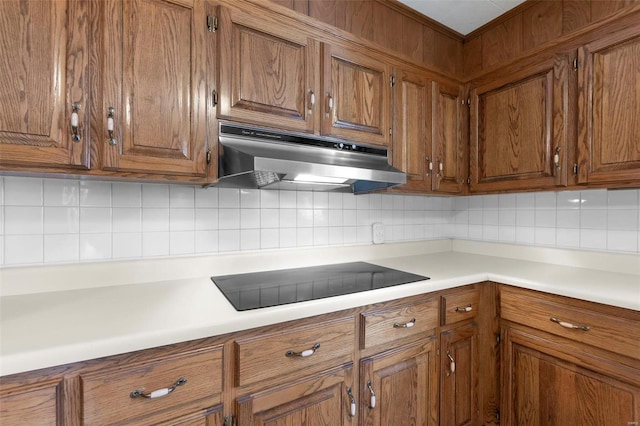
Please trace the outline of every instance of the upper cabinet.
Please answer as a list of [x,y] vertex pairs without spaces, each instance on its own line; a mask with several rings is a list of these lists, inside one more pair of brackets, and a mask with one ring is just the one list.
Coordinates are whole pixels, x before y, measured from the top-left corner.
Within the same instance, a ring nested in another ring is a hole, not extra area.
[[303,32],[291,31],[290,25],[285,25],[281,22],[274,22],[272,17],[258,16],[233,9],[220,8],[219,15],[220,58],[224,58],[220,63],[219,116],[241,121],[277,127],[283,129],[306,132],[313,132],[315,127],[314,120],[318,114],[317,100],[321,100],[319,76],[319,43]]
[[2,0],[0,4],[0,104],[0,164],[1,168],[25,166],[85,168],[89,166],[89,154],[87,89],[88,39],[88,2],[81,0],[51,1],[30,0]]
[[595,184],[635,182],[640,182],[640,122],[639,118],[640,99],[640,24],[587,44],[579,49],[579,95],[578,178],[578,182]]
[[537,58],[519,63],[515,66],[486,75],[481,82],[474,82],[471,90],[470,131],[470,161],[471,191],[501,191],[525,189],[541,189],[567,185],[567,134],[569,130],[569,83],[571,71],[572,57],[567,53],[542,62]]
[[392,139],[393,165],[407,173],[407,184],[397,189],[402,192],[437,192],[457,194],[464,192],[466,176],[466,128],[467,108],[462,96],[463,88],[457,84],[432,81],[423,73],[409,71],[402,69],[395,69],[393,91],[393,134]]
[[157,173],[167,175],[187,175],[204,176],[206,169],[207,80],[205,39],[208,32],[203,0],[183,0],[179,2],[164,0],[109,0],[102,2],[103,18],[101,46],[103,55],[102,82],[101,140],[104,169],[124,172]]
[[388,145],[390,134],[390,73],[389,66],[382,55],[374,56],[358,51],[324,43],[323,48],[323,92],[325,105],[322,129],[323,134],[357,142],[379,145]]

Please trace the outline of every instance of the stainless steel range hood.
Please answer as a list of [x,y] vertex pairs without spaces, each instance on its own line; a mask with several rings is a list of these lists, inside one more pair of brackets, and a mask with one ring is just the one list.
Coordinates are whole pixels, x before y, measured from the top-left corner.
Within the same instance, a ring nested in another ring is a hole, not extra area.
[[228,187],[347,192],[364,193],[406,183],[406,174],[388,165],[386,149],[370,147],[331,139],[297,135],[221,122],[219,132],[219,182],[217,186]]

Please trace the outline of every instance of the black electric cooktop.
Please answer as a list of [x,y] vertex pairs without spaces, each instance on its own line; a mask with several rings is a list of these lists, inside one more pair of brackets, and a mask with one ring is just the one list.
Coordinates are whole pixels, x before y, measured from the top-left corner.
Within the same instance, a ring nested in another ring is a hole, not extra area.
[[408,273],[364,262],[346,263],[300,268],[210,277],[212,280],[237,311],[241,311],[337,296],[430,279],[429,277]]

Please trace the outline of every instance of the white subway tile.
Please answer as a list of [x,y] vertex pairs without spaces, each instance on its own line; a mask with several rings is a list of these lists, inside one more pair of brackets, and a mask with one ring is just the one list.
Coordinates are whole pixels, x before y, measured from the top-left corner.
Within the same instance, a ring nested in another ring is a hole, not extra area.
[[313,245],[313,228],[297,228],[296,237],[296,244],[298,247],[311,246]]
[[639,201],[638,196],[638,189],[621,189],[619,190],[608,190],[607,193],[608,200],[607,203],[609,209],[637,209]]
[[414,225],[413,228],[413,234],[414,240],[424,240],[426,237],[426,226],[424,225]]
[[170,233],[165,231],[161,232],[147,232],[143,233],[142,238],[143,257],[164,256],[169,255],[170,251],[169,249],[170,243]]
[[42,235],[6,235],[4,238],[4,265],[16,265],[39,264],[43,263],[43,239]]
[[314,192],[313,195],[313,208],[316,209],[328,209],[329,207],[329,200],[328,193],[324,192]]
[[142,185],[134,183],[112,183],[112,207],[121,207],[140,208],[142,205]]
[[513,209],[502,209],[502,207],[499,211],[499,225],[502,226],[515,226],[516,222],[516,211]]
[[259,190],[260,198],[260,207],[263,209],[275,209],[279,208],[279,197],[280,191],[274,190]]
[[176,232],[170,232],[170,245],[169,247],[171,255],[191,254],[195,252],[195,231],[178,231]]
[[516,212],[516,226],[521,227],[535,227],[535,211],[530,209],[518,209]]
[[234,229],[232,230],[219,230],[219,241],[218,243],[220,252],[240,251],[240,229]]
[[4,229],[5,235],[42,235],[43,231],[43,208],[36,206],[4,206]]
[[240,249],[244,251],[249,250],[255,250],[260,249],[261,244],[260,239],[260,229],[242,229],[240,232]]
[[559,228],[565,228],[576,229],[580,228],[580,214],[579,210],[557,210],[557,215],[556,226]]
[[279,224],[280,228],[295,228],[297,225],[297,209],[279,209]]
[[260,228],[267,229],[278,228],[279,224],[280,210],[276,208],[264,208],[260,210]]
[[373,242],[372,241],[372,231],[370,226],[357,226],[357,242],[361,244],[365,244]]
[[580,248],[580,230],[575,228],[558,228],[556,231],[556,246],[560,247],[571,248]]
[[80,260],[97,260],[112,259],[112,254],[111,246],[112,238],[112,233],[95,233],[93,234],[80,234]]
[[548,246],[556,246],[556,232],[555,228],[545,228],[535,227],[535,244],[538,244]]
[[[210,187],[208,188],[196,188],[195,193],[195,204],[196,208],[218,208],[218,188]],[[261,191],[264,192],[270,192],[268,191]]]
[[142,209],[135,207],[114,207],[112,210],[113,232],[119,232],[138,233],[142,232]]
[[535,193],[535,209],[556,209],[556,194],[553,192],[542,192],[540,193]]
[[[382,208],[383,196],[380,194],[370,194],[369,197],[369,201],[370,209],[380,210]],[[422,210],[424,210],[424,202],[422,202]],[[423,198],[421,197],[417,197],[421,199]],[[386,203],[386,198],[384,200]],[[418,208],[417,206],[416,204],[416,208]]]
[[313,227],[313,209],[298,209],[297,212],[297,220],[296,218],[297,227],[300,228]]
[[556,210],[535,210],[535,224],[536,228],[554,228],[556,225]]
[[240,229],[256,229],[260,228],[260,209],[251,208],[247,209],[244,208],[240,210]]
[[80,233],[108,233],[112,232],[111,223],[111,208],[95,207],[84,207],[80,209]]
[[195,233],[195,249],[196,253],[214,253],[218,252],[218,244],[219,232],[214,230],[203,230]]
[[239,189],[233,188],[218,188],[218,204],[221,209],[232,209],[240,207],[240,196]]
[[169,208],[170,206],[169,186],[162,184],[145,184],[142,188],[142,204],[143,208]]
[[392,213],[392,225],[404,225],[404,211],[402,210],[393,210]]
[[607,209],[607,190],[586,190],[581,192],[581,209]]
[[500,242],[511,243],[516,241],[516,230],[515,226],[499,226],[499,240]]
[[535,240],[535,227],[516,227],[516,242],[526,244],[534,244]]
[[638,219],[637,221],[638,214],[638,210],[614,210],[616,209],[607,211],[607,229],[611,230],[634,231],[638,231]]
[[142,228],[143,232],[168,232],[170,228],[170,208],[142,208]]
[[502,209],[515,209],[516,207],[516,195],[514,194],[499,194],[499,208]]
[[328,204],[330,209],[342,209],[343,207],[343,194],[339,193],[332,193],[332,192],[328,194]]
[[581,229],[607,229],[607,210],[580,210],[580,225]]
[[454,200],[454,210],[458,211],[462,211],[470,209],[469,208],[469,201],[470,197],[462,196],[464,197],[456,197]]
[[403,195],[397,195],[395,194],[391,196],[393,201],[392,208],[395,211],[399,211],[404,210],[404,206],[405,198]]
[[43,182],[44,207],[57,206],[79,206],[79,182],[74,180],[66,179],[44,179]]
[[483,226],[478,224],[470,224],[468,228],[468,234],[470,239],[477,240],[482,240],[483,236]]
[[197,208],[195,211],[195,227],[196,231],[214,230],[218,229],[219,214],[219,210],[214,208]]
[[309,191],[297,191],[296,194],[296,207],[299,209],[313,209],[313,193]]
[[343,210],[343,226],[349,226],[349,227],[358,225],[357,224],[357,210]]
[[323,227],[315,227],[313,231],[313,246],[324,246],[329,244],[329,228],[325,226]]
[[79,249],[80,245],[79,238],[79,234],[64,234],[60,235],[44,235],[44,263],[78,262],[79,260]]
[[357,200],[355,195],[348,193],[344,193],[342,202],[343,209],[356,209],[357,207]]
[[619,230],[611,231],[611,230],[607,232],[607,249],[617,251],[634,252],[637,250],[638,242],[638,232],[620,231]]
[[79,231],[79,207],[44,207],[44,234],[77,234]]
[[603,230],[591,229],[580,229],[580,248],[597,249],[606,249],[607,239],[607,231]]
[[[4,206],[0,206],[0,236],[4,235],[5,231],[4,230],[4,219],[5,215],[4,213],[5,209]],[[0,262],[2,261],[2,257],[0,257]]]
[[170,193],[170,208],[193,208],[195,205],[195,195],[194,188],[190,186],[172,185],[169,187]]
[[43,206],[43,184],[42,179],[36,178],[29,178],[6,176],[4,179],[4,204],[7,206]]
[[256,189],[240,189],[240,207],[243,209],[259,209],[261,204],[260,205],[261,200],[260,191]]
[[317,210],[313,210],[313,226],[316,227],[328,227],[329,225],[328,210],[324,209],[315,209]]
[[[233,230],[240,229],[240,209],[235,209],[225,208],[219,210],[219,230]],[[220,246],[222,249],[222,244]]]
[[125,233],[113,233],[113,259],[125,259],[140,258],[142,255],[142,234],[138,232],[129,232]]
[[295,191],[279,191],[279,208],[284,209],[296,208],[297,204],[297,197]]
[[441,197],[441,210],[448,211],[454,210],[453,209],[453,198],[451,197]]
[[483,239],[489,241],[499,241],[499,226],[488,225],[484,225],[483,228]]
[[488,209],[498,209],[500,206],[499,199],[499,195],[495,194],[492,194],[488,195],[483,195],[482,197],[484,198],[483,205],[485,210]]
[[557,193],[557,209],[579,209],[581,204],[581,191],[563,191]]
[[455,212],[455,215],[454,220],[456,224],[468,224],[469,222],[469,213],[471,213],[467,210],[460,210]]
[[344,243],[343,230],[341,226],[338,226],[334,227],[330,227],[329,230],[329,245],[341,245]]
[[[0,176],[0,206],[4,206],[5,203],[4,198],[4,177],[2,176]],[[0,256],[0,265],[2,261],[2,256]]]
[[535,209],[535,198],[533,193],[520,193],[516,195],[516,208],[521,209]]
[[469,209],[474,210],[482,210],[484,207],[484,201],[483,196],[479,196],[475,195],[477,196],[470,196],[469,199]]
[[[415,209],[415,197],[410,195],[404,195],[403,198],[403,204],[404,204],[403,208],[406,210],[411,210]],[[360,206],[357,207],[360,208]]]
[[362,226],[369,225],[372,223],[370,217],[370,211],[368,210],[357,210],[356,213],[356,222],[357,226]]
[[297,232],[295,228],[279,228],[279,243],[280,248],[287,248],[296,247]]
[[339,227],[343,226],[343,211],[341,210],[336,210],[330,209],[332,210],[328,210],[328,223],[330,227]]
[[483,223],[483,210],[479,209],[480,210],[473,209],[469,211],[469,224],[472,225],[482,225]]
[[261,229],[260,234],[260,248],[265,249],[271,249],[280,247],[279,234],[279,229]]
[[483,213],[483,225],[486,225],[495,226],[499,225],[499,212],[500,211],[491,209],[492,210],[486,209],[485,209]]
[[425,205],[424,210],[427,211],[433,211],[435,208],[435,202],[437,197],[429,196],[425,196]]
[[111,199],[111,183],[107,182],[93,181],[80,181],[80,206],[85,207],[111,207],[112,200]]
[[[342,228],[343,230],[343,238],[344,244],[349,245],[357,243],[357,228],[354,226],[346,226]],[[389,230],[389,227],[385,228]]]

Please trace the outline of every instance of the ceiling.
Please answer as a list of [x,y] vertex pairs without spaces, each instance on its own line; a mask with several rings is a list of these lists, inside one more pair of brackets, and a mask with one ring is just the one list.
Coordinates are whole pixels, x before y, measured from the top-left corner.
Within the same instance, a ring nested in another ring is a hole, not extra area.
[[525,1],[526,0],[399,0],[400,2],[438,22],[464,35],[468,34]]

